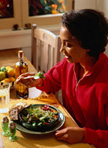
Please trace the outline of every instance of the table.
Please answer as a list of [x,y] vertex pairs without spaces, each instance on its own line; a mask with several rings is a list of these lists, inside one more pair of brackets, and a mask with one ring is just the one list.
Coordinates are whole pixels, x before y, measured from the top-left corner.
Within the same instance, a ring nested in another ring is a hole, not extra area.
[[[18,148],[55,148],[93,148],[94,146],[88,144],[78,143],[80,144],[75,144],[71,145],[66,143],[62,141],[58,141],[54,135],[54,132],[52,133],[47,134],[43,135],[36,135],[24,133],[17,130],[16,133],[17,138],[18,136],[18,140],[15,142],[10,142],[8,139],[8,137],[2,137],[4,142],[5,148],[13,148],[11,147]],[[10,108],[15,104],[19,102],[25,102],[28,104],[48,104],[52,105],[56,107],[64,113],[65,117],[65,122],[63,126],[63,127],[67,127],[70,126],[74,127],[78,126],[76,123],[67,111],[60,103],[57,99],[54,94],[44,95],[43,95],[40,97],[33,99],[28,99],[30,98],[24,99],[18,99],[16,96],[15,89],[11,89],[10,94],[10,101],[9,106]],[[15,64],[18,60],[17,56],[18,50],[12,49],[14,50],[6,50],[0,51],[0,67],[3,66],[9,66],[14,67]],[[27,58],[25,55],[25,60],[28,65],[29,69],[29,71],[33,72],[37,72],[36,70],[31,63]],[[1,121],[4,115],[8,116],[8,113],[3,113],[5,114],[0,114],[0,121]],[[0,127],[0,132],[1,134],[2,130]]]
[[[18,62],[18,50],[20,49],[11,49],[7,50],[0,50],[0,67],[3,66],[8,66],[6,65],[13,67],[14,68],[16,62]],[[24,61],[26,61],[26,64],[27,62],[29,68],[28,69],[28,70],[33,72],[37,72],[35,68],[31,63],[25,55],[24,57]]]

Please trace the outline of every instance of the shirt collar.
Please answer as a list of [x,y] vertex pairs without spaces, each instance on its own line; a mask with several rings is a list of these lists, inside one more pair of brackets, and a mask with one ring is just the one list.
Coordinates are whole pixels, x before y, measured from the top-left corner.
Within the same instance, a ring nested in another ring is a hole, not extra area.
[[[92,75],[94,72],[97,73],[103,68],[103,66],[106,62],[106,60],[108,60],[107,56],[103,53],[102,52],[99,56],[98,60],[96,62],[92,68],[93,69],[84,76],[87,76]],[[74,69],[76,77],[77,78],[80,66],[80,64],[78,63],[74,63]]]

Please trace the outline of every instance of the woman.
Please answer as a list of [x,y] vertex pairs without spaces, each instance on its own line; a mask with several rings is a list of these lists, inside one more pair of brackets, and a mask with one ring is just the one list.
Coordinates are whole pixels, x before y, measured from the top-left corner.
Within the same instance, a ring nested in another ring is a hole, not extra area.
[[72,11],[65,13],[62,18],[62,23],[60,31],[60,36],[62,44],[60,51],[64,54],[65,58],[61,61],[45,74],[46,79],[40,79],[36,80],[31,77],[28,81],[24,80],[24,77],[33,75],[35,74],[29,73],[23,74],[17,79],[17,83],[20,81],[26,85],[34,86],[38,88],[47,92],[52,92],[54,93],[60,89],[62,89],[63,103],[66,108],[75,120],[78,123],[79,127],[69,127],[56,131],[55,136],[59,139],[57,140],[62,140],[67,142],[71,144],[80,142],[92,144],[99,148],[104,148],[108,147],[108,130],[107,132],[108,126],[108,60],[107,56],[103,53],[107,44],[108,30],[108,23],[106,19],[103,14],[97,11],[89,9],[85,9],[76,12]]

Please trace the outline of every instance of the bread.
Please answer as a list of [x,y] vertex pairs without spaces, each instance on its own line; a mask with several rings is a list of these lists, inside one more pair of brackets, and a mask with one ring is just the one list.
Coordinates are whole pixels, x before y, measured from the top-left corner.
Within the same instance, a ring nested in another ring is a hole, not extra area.
[[12,108],[9,112],[9,116],[11,120],[18,120],[18,117],[19,111],[17,107],[16,108]]
[[16,104],[9,110],[9,116],[11,120],[18,120],[18,116],[20,111],[24,108],[28,106],[26,103],[20,102]]

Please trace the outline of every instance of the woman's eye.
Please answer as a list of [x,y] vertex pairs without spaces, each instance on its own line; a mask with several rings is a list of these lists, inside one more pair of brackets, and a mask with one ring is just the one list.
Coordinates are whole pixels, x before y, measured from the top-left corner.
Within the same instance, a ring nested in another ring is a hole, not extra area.
[[72,47],[72,44],[70,43],[66,43],[67,48],[68,47]]

